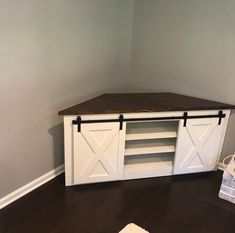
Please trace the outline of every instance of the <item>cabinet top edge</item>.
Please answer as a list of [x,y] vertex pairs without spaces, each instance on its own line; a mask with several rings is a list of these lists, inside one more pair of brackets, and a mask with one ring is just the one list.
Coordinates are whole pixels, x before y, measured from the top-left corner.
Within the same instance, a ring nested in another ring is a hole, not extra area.
[[168,93],[164,92],[165,93],[114,93],[104,94],[94,98],[73,106],[58,112],[59,115],[68,115],[101,114],[124,113],[158,112],[181,111],[206,110],[220,110],[235,109],[235,105],[232,105],[209,100],[205,99],[172,93]]

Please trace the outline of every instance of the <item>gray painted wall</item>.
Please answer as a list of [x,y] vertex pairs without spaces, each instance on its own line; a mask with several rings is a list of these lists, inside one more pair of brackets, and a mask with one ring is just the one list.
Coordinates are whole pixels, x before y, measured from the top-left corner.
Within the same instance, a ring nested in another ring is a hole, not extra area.
[[[131,81],[133,91],[170,91],[189,95],[228,103],[235,104],[235,29],[234,25],[235,19],[235,1],[229,0],[176,0],[135,0],[134,21],[131,67],[132,72]],[[235,152],[235,113],[231,118],[222,154],[222,157]]]
[[62,118],[57,116],[57,111],[106,91],[118,90],[125,83],[129,73],[133,0],[65,0],[24,0],[20,1],[14,0],[0,0],[0,65],[1,69],[0,88],[0,104],[1,108],[0,125],[0,198],[63,163],[63,135]]

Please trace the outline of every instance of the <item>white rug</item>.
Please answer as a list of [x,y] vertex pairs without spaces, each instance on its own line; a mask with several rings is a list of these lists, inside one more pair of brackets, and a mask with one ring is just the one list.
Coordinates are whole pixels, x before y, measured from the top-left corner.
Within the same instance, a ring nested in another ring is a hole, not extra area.
[[118,233],[149,233],[149,232],[138,226],[132,223],[129,224]]

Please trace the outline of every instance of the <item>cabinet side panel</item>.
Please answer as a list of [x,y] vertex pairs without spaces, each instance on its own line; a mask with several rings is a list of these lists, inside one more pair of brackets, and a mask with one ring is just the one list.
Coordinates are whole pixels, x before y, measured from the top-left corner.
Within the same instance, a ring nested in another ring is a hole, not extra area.
[[225,110],[223,111],[226,115],[227,116],[223,119],[222,120],[222,125],[223,127],[221,132],[221,136],[219,144],[218,154],[217,159],[217,167],[215,168],[218,168],[219,164],[222,151],[225,137],[228,124],[231,112],[231,110]]
[[70,186],[73,185],[73,153],[72,149],[73,139],[73,128],[72,121],[73,117],[69,116],[65,116],[64,119],[64,142],[65,164],[65,182],[66,186]]

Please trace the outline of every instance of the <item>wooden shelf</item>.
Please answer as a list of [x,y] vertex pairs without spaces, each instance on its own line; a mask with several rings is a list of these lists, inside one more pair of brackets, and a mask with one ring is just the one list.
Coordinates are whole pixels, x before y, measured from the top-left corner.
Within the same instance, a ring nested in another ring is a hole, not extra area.
[[141,178],[157,176],[166,175],[171,175],[173,170],[174,153],[169,153],[167,154],[160,154],[142,155],[138,155],[129,157],[125,157],[124,170],[124,178],[126,179]]
[[173,170],[173,164],[175,148],[178,126],[178,121],[158,121],[146,122],[131,122],[127,124],[126,133],[125,155],[124,172],[124,179],[128,179],[149,177],[165,175],[171,175]]
[[167,121],[163,122],[148,122],[128,123],[127,126],[126,141],[137,140],[144,139],[148,139],[167,138],[176,138],[177,136],[178,121]]
[[126,142],[125,156],[128,156],[141,154],[145,154],[162,153],[175,152],[175,140],[167,139],[163,139],[165,140],[152,140],[138,141],[134,141]]
[[178,121],[156,121],[146,122],[133,122],[127,123],[126,134],[125,154],[124,171],[124,179],[142,178],[149,177],[159,176],[164,175],[171,175],[173,170],[173,164],[175,148],[178,126]]

